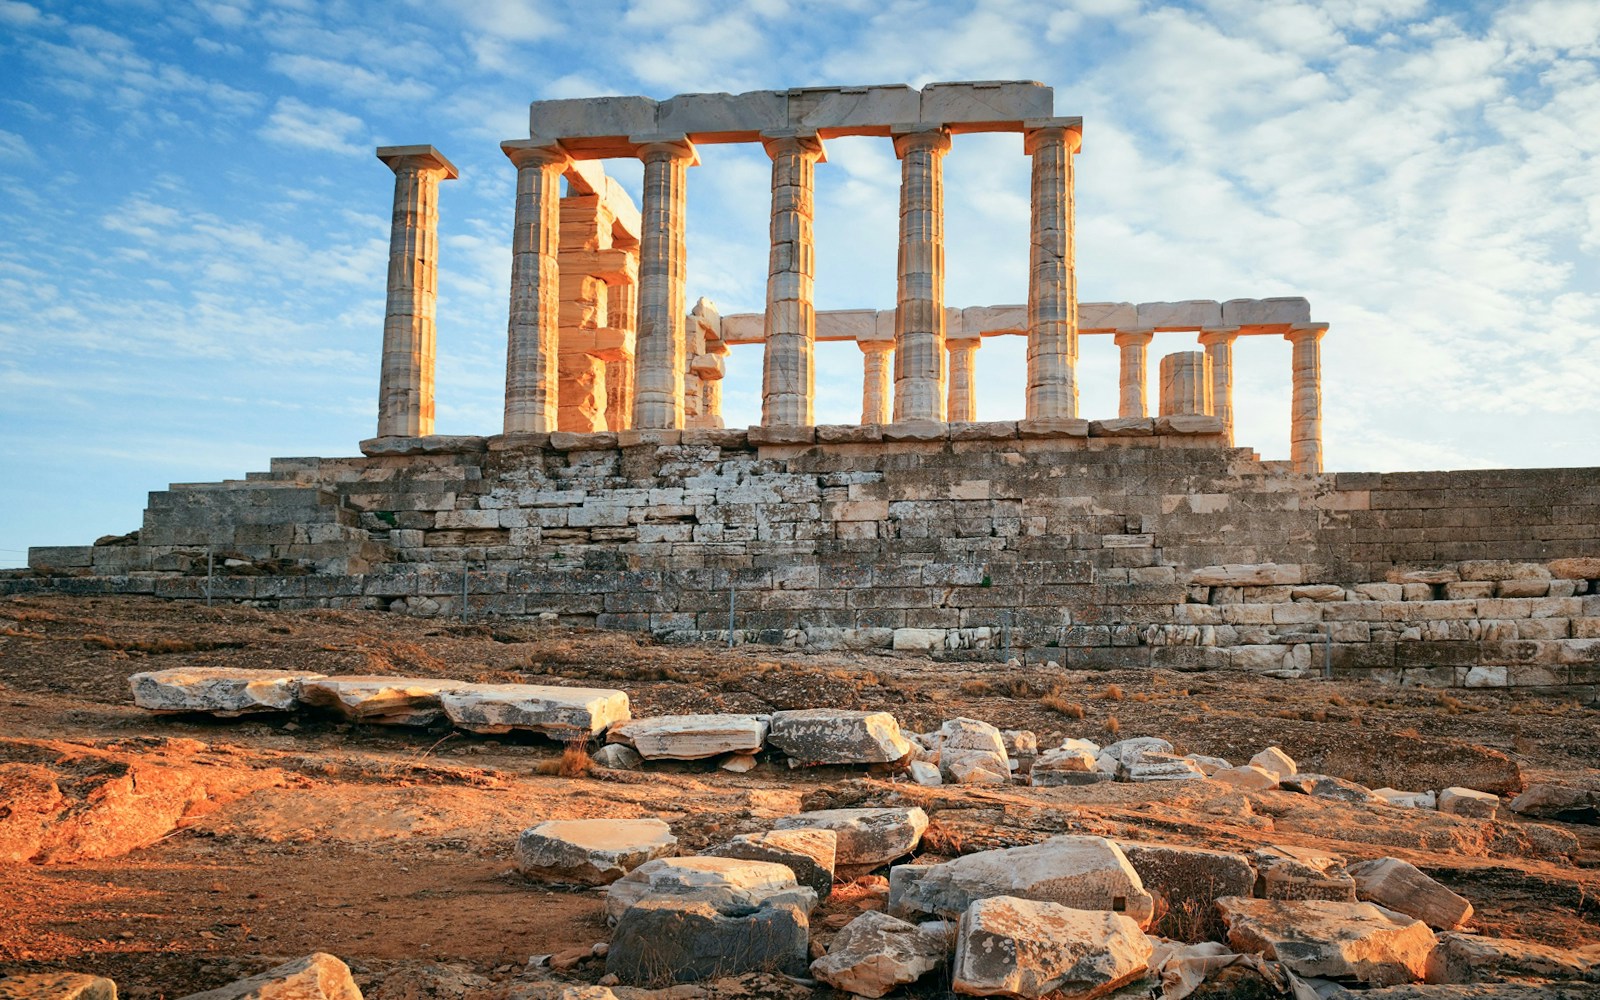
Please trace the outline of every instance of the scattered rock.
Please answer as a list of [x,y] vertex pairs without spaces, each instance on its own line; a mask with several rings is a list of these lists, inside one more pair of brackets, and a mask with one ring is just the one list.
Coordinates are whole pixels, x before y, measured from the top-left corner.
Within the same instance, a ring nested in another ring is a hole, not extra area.
[[1048,769],[1043,771],[1031,771],[1031,782],[1036,787],[1053,787],[1090,785],[1115,780],[1112,773],[1097,769],[1089,772],[1055,770]]
[[1348,872],[1355,882],[1358,898],[1418,919],[1436,929],[1449,930],[1463,925],[1471,918],[1473,911],[1471,903],[1405,861],[1388,857],[1349,865]]
[[1033,845],[972,853],[938,865],[895,865],[890,874],[889,911],[900,916],[919,914],[949,918],[959,917],[973,901],[1000,895],[1056,903],[1074,908],[1125,913],[1141,927],[1148,925],[1154,913],[1154,898],[1144,889],[1140,877],[1115,843],[1104,838],[1088,836],[1058,836]]
[[1034,732],[1025,730],[1002,730],[1001,734],[1004,741],[1004,748],[1008,755],[1012,757],[1035,756],[1038,752],[1038,738]]
[[0,1000],[117,1000],[117,988],[112,980],[92,975],[72,973],[39,973],[8,976],[0,979]]
[[1261,768],[1277,776],[1280,781],[1295,774],[1297,770],[1296,762],[1279,748],[1274,746],[1266,749],[1253,756],[1248,763]]
[[1006,758],[991,751],[955,748],[947,746],[940,751],[939,771],[942,781],[952,784],[985,784],[1006,785],[1010,783],[1010,772]]
[[1298,975],[1353,979],[1369,985],[1382,986],[1422,980],[1435,942],[1433,933],[1422,922],[1368,903],[1346,903],[1323,900],[1277,900],[1224,897],[1216,903],[1228,930],[1228,943],[1238,950],[1257,953],[1277,961]]
[[1491,820],[1495,818],[1499,807],[1499,800],[1496,795],[1462,787],[1448,787],[1439,792],[1438,803],[1439,811],[1448,814]]
[[1571,951],[1531,942],[1447,932],[1439,934],[1427,968],[1427,980],[1431,983],[1467,983],[1494,982],[1509,978],[1540,978],[1600,982],[1600,945],[1593,944]]
[[601,747],[592,754],[592,761],[603,767],[615,770],[640,770],[644,760],[633,748],[620,744],[608,744]]
[[335,956],[319,952],[278,966],[257,975],[217,989],[190,995],[182,1000],[362,1000],[362,995],[352,978],[348,966]]
[[419,726],[429,726],[444,716],[439,696],[441,692],[463,686],[464,682],[448,680],[403,678],[378,676],[335,676],[305,680],[299,684],[299,698],[305,704],[334,710],[352,721],[380,724]]
[[611,883],[606,893],[604,907],[607,918],[615,922],[631,906],[647,898],[673,897],[709,902],[721,912],[752,908],[771,896],[782,895],[802,903],[808,912],[815,905],[816,893],[798,886],[794,872],[783,864],[716,856],[675,857],[646,861],[623,877]]
[[1142,761],[1147,754],[1155,754],[1172,755],[1173,747],[1167,740],[1151,737],[1135,737],[1112,743],[1101,750],[1100,755],[1111,758],[1119,763],[1123,768]]
[[1509,803],[1509,808],[1517,814],[1572,823],[1594,824],[1600,821],[1600,793],[1592,789],[1576,788],[1543,783],[1530,786]]
[[605,731],[608,727],[628,720],[630,716],[628,695],[616,690],[509,684],[471,684],[441,693],[440,699],[447,716],[456,726],[476,733],[497,734],[517,730],[528,730],[558,739],[589,738]]
[[767,862],[783,865],[789,869],[797,882],[814,890],[819,899],[826,899],[831,893],[835,868],[838,834],[832,829],[792,829],[742,835],[703,853],[708,856]]
[[943,780],[938,765],[920,760],[913,760],[908,766],[908,772],[913,781],[920,785],[927,786],[937,786],[942,784]]
[[518,870],[531,877],[598,885],[610,883],[648,861],[676,853],[677,842],[668,825],[659,819],[640,819],[549,820],[523,832],[519,838],[515,853]]
[[1273,773],[1257,765],[1252,764],[1215,771],[1210,775],[1213,779],[1243,790],[1269,790],[1279,787],[1279,778]]
[[606,970],[625,984],[641,987],[660,987],[672,982],[685,983],[755,972],[775,972],[798,976],[807,971],[809,932],[807,909],[796,897],[782,893],[750,906],[736,906],[725,912],[704,899],[667,897],[643,899],[627,909],[619,918],[606,960]]
[[1075,909],[1049,902],[1000,896],[974,901],[962,916],[957,930],[957,949],[952,968],[952,990],[963,995],[1035,998],[1054,993],[1065,1000],[1097,996],[1145,976],[1153,948],[1134,920],[1116,913]]
[[732,773],[747,773],[757,767],[758,759],[754,754],[746,753],[732,753],[718,763],[719,769]]
[[301,681],[324,677],[321,673],[287,670],[263,670],[223,667],[179,667],[135,674],[129,678],[135,705],[153,712],[204,712],[226,718],[257,712],[287,711],[297,706]]
[[780,711],[771,718],[768,742],[792,758],[808,764],[846,764],[885,763],[900,760],[912,752],[912,744],[901,734],[897,721],[890,713],[823,709]]
[[1201,936],[1212,922],[1215,899],[1225,896],[1250,896],[1258,879],[1256,869],[1245,856],[1224,852],[1168,845],[1120,842],[1118,846],[1140,878],[1144,889],[1166,901],[1166,915],[1162,922],[1163,933],[1193,939]]
[[1128,781],[1137,782],[1196,780],[1206,778],[1205,773],[1193,762],[1185,758],[1164,754],[1150,753],[1124,766],[1124,775]]
[[1272,845],[1252,851],[1251,858],[1260,873],[1257,894],[1272,900],[1320,900],[1352,903],[1356,901],[1355,882],[1345,870],[1341,858],[1302,848]]
[[962,717],[945,721],[938,731],[938,745],[942,751],[957,750],[971,750],[987,752],[999,758],[1003,762],[1008,759],[1004,735],[998,728],[985,722]]
[[919,926],[878,911],[867,911],[850,922],[834,937],[825,956],[811,963],[811,976],[836,988],[859,996],[879,998],[901,985],[912,983],[928,972],[944,964],[947,952],[943,933],[925,931]]
[[607,741],[632,746],[645,760],[664,759],[692,760],[712,757],[731,752],[754,753],[763,747],[768,728],[767,717],[755,715],[696,714],[634,719],[610,730]]
[[928,825],[928,817],[920,807],[891,807],[887,808],[852,808],[812,811],[778,819],[775,829],[786,830],[809,828],[832,830],[837,834],[836,866],[876,866],[903,856],[915,849]]
[[1093,771],[1097,754],[1081,748],[1058,748],[1046,752],[1034,761],[1031,773],[1036,776],[1042,771],[1077,772],[1081,773]]
[[1354,782],[1328,775],[1304,773],[1298,773],[1280,780],[1280,788],[1319,798],[1355,803],[1370,803],[1380,801],[1368,788]]
[[1390,788],[1379,788],[1373,790],[1373,795],[1390,805],[1404,808],[1427,809],[1437,809],[1437,795],[1431,791],[1414,792],[1402,791]]
[[1211,776],[1222,770],[1231,769],[1233,765],[1225,759],[1205,755],[1193,754],[1186,754],[1183,759],[1188,760],[1200,769],[1206,776]]

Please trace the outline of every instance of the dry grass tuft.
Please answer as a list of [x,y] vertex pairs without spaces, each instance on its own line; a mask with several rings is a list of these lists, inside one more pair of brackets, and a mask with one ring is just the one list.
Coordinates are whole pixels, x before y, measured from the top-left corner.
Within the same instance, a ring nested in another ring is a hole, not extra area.
[[1111,701],[1122,701],[1125,697],[1123,690],[1117,684],[1110,684],[1101,693],[1095,696],[1100,699]]
[[81,641],[110,650],[139,652],[157,654],[168,654],[205,651],[227,648],[237,648],[243,646],[241,642],[206,640],[185,640],[164,638],[154,639],[120,639],[102,634],[90,633],[81,637]]
[[920,847],[921,851],[947,857],[958,857],[964,852],[965,842],[960,832],[941,823],[937,820],[932,820],[921,838]]
[[580,741],[566,743],[560,757],[538,761],[535,765],[535,773],[566,778],[587,777],[596,766],[588,751],[586,744]]
[[1083,719],[1085,715],[1085,708],[1081,703],[1070,701],[1058,693],[1053,691],[1040,697],[1039,701],[1042,706],[1053,711],[1073,719]]
[[1108,734],[1115,735],[1119,732],[1121,727],[1118,719],[1114,714],[1105,720],[1104,729]]

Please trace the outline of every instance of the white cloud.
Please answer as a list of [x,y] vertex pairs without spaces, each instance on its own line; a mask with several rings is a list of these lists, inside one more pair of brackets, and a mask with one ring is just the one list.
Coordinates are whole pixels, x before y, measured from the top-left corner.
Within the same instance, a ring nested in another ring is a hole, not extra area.
[[6,161],[28,163],[37,162],[38,158],[31,146],[24,137],[16,133],[0,129],[0,161]]
[[412,79],[396,79],[386,74],[336,60],[301,54],[275,53],[269,57],[268,67],[300,84],[322,86],[338,92],[355,96],[397,102],[419,102],[433,95],[433,88],[424,82]]
[[292,97],[279,98],[260,132],[268,140],[287,145],[357,156],[367,151],[363,138],[367,133],[367,126],[360,118],[337,109],[314,107]]

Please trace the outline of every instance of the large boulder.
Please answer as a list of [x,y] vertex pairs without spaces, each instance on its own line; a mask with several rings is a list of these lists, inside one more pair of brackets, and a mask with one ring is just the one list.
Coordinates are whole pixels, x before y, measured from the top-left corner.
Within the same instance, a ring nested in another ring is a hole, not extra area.
[[1369,903],[1347,903],[1322,900],[1276,900],[1224,897],[1216,903],[1228,930],[1228,943],[1238,950],[1256,953],[1277,961],[1297,975],[1354,979],[1367,985],[1384,986],[1421,980],[1426,973],[1428,958],[1435,945],[1434,935],[1423,922]]
[[929,823],[926,813],[919,807],[889,807],[885,808],[851,808],[812,811],[778,819],[774,825],[778,830],[815,829],[833,830],[837,836],[836,863],[838,867],[876,866],[911,853],[916,848]]
[[1160,928],[1164,936],[1194,941],[1206,937],[1215,918],[1215,899],[1226,896],[1250,896],[1254,890],[1258,874],[1250,859],[1238,854],[1170,845],[1120,842],[1118,846],[1139,876],[1145,890],[1166,901]]
[[659,819],[639,819],[550,820],[522,832],[516,846],[515,857],[518,870],[529,876],[547,880],[597,885],[613,882],[646,862],[676,853],[677,842],[668,825]]
[[830,829],[806,829],[776,830],[737,836],[726,843],[706,850],[703,854],[709,856],[775,863],[788,867],[798,883],[812,889],[820,899],[825,899],[831,894],[837,854],[838,833]]
[[658,897],[643,899],[628,908],[619,918],[606,957],[606,970],[627,985],[647,988],[759,972],[803,975],[807,968],[809,937],[808,909],[802,900],[793,895],[779,894],[752,905],[736,905],[725,910],[708,900],[692,897]]
[[117,1000],[117,988],[112,980],[84,973],[49,973],[21,974],[0,978],[0,1000]]
[[1000,896],[975,901],[962,916],[957,931],[957,946],[951,974],[953,991],[963,995],[1036,998],[1051,994],[1069,1000],[1098,996],[1147,975],[1152,946],[1135,921],[1116,913],[1075,909],[1049,902]]
[[461,728],[477,733],[498,734],[516,730],[528,730],[558,739],[588,739],[631,717],[627,694],[617,690],[510,684],[470,684],[440,694],[441,703],[451,722]]
[[1260,875],[1257,894],[1269,899],[1288,900],[1324,900],[1342,902],[1356,902],[1355,883],[1344,868],[1342,858],[1305,848],[1277,845],[1271,845],[1252,851],[1251,858]]
[[647,898],[671,897],[709,902],[724,912],[756,906],[763,900],[779,895],[799,901],[808,911],[815,906],[816,894],[807,888],[799,887],[792,870],[780,864],[721,857],[694,856],[675,858],[661,858],[644,863],[608,887],[604,904],[607,920],[616,921],[631,906]]
[[1006,757],[990,751],[947,747],[940,750],[939,770],[942,782],[953,784],[977,784],[1008,785],[1011,781],[1011,774]]
[[444,714],[440,701],[441,692],[462,687],[466,682],[449,680],[372,676],[341,675],[306,680],[300,683],[299,696],[303,704],[334,710],[352,721],[380,724],[426,726],[440,720]]
[[913,745],[902,734],[895,718],[890,713],[825,709],[780,711],[772,717],[768,737],[769,744],[797,761],[808,764],[866,764],[899,761],[913,752]]
[[608,733],[608,741],[633,747],[645,760],[660,759],[695,760],[731,753],[755,753],[763,747],[768,728],[767,717],[755,715],[696,714],[635,719],[614,728]]
[[226,718],[260,712],[286,711],[298,707],[301,682],[325,676],[311,671],[250,669],[226,667],[179,667],[135,674],[129,678],[134,702],[140,708],[160,713],[203,712]]
[[1347,868],[1355,883],[1358,898],[1416,918],[1436,929],[1449,930],[1465,924],[1473,914],[1472,904],[1407,862],[1390,857],[1354,863]]
[[1135,870],[1115,843],[1104,838],[1087,836],[1058,836],[1036,844],[969,854],[938,865],[899,865],[891,869],[889,911],[900,916],[923,914],[952,919],[959,917],[976,900],[999,896],[1044,901],[1085,910],[1101,910],[1125,913],[1141,927],[1148,925],[1154,914],[1154,901]]
[[1530,978],[1600,982],[1600,944],[1591,944],[1575,950],[1567,950],[1525,941],[1447,932],[1437,935],[1437,944],[1428,961],[1427,980],[1431,983],[1475,983]]
[[182,1000],[362,1000],[362,994],[353,980],[348,966],[335,956],[319,952],[278,966],[252,977],[212,990],[187,996]]
[[813,977],[835,988],[858,996],[878,998],[902,985],[911,983],[944,963],[948,951],[942,924],[939,931],[928,930],[878,911],[866,911],[841,929],[830,944],[826,955],[812,962],[810,970]]
[[1438,810],[1443,813],[1481,819],[1491,820],[1496,818],[1500,803],[1497,795],[1459,786],[1443,788],[1438,795]]
[[1253,756],[1248,763],[1261,768],[1277,776],[1280,781],[1297,773],[1297,765],[1293,758],[1278,747],[1272,746],[1262,751]]
[[1209,776],[1213,779],[1245,791],[1263,791],[1279,788],[1279,779],[1277,775],[1257,765],[1248,764],[1237,767],[1218,769]]
[[996,727],[988,723],[964,717],[959,717],[944,722],[936,734],[937,744],[941,751],[952,750],[972,750],[990,753],[1004,761],[1008,759],[1004,734]]

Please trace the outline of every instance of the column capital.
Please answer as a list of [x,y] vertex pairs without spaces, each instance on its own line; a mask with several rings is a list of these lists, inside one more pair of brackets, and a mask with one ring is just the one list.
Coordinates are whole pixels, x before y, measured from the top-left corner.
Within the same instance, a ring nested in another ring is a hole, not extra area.
[[685,135],[667,134],[630,136],[629,140],[635,147],[637,157],[643,161],[660,160],[687,160],[690,166],[699,165],[700,161],[697,148]]
[[1216,344],[1231,344],[1240,334],[1241,326],[1220,326],[1218,327],[1201,327],[1197,342],[1202,346],[1210,346]]
[[892,339],[860,339],[855,342],[864,354],[885,353],[894,350],[895,344]]
[[1133,328],[1135,329],[1119,330],[1114,335],[1114,342],[1117,347],[1134,346],[1146,346],[1152,342],[1154,334],[1154,328]]
[[447,179],[456,179],[459,175],[458,169],[431,144],[377,147],[376,157],[397,173],[406,168],[431,170],[439,172]]
[[902,159],[911,151],[928,150],[942,155],[951,148],[951,136],[947,129],[938,125],[906,125],[890,127],[896,156]]
[[1318,341],[1329,330],[1329,323],[1292,324],[1289,329],[1284,335],[1285,339],[1292,343],[1299,343],[1308,340],[1312,342]]
[[795,153],[814,156],[816,161],[820,163],[827,162],[825,145],[814,129],[779,129],[760,132],[760,142],[770,158],[785,153]]
[[559,143],[533,139],[515,139],[502,141],[500,145],[503,152],[518,169],[528,166],[542,166],[559,165],[565,167],[571,160],[570,154]]
[[1080,152],[1082,145],[1082,117],[1061,117],[1056,118],[1024,120],[1023,124],[1024,150],[1027,155],[1032,155],[1041,142],[1060,141],[1065,143],[1070,153]]
[[982,341],[981,334],[965,334],[951,335],[947,333],[945,340],[945,347],[950,351],[980,348]]

